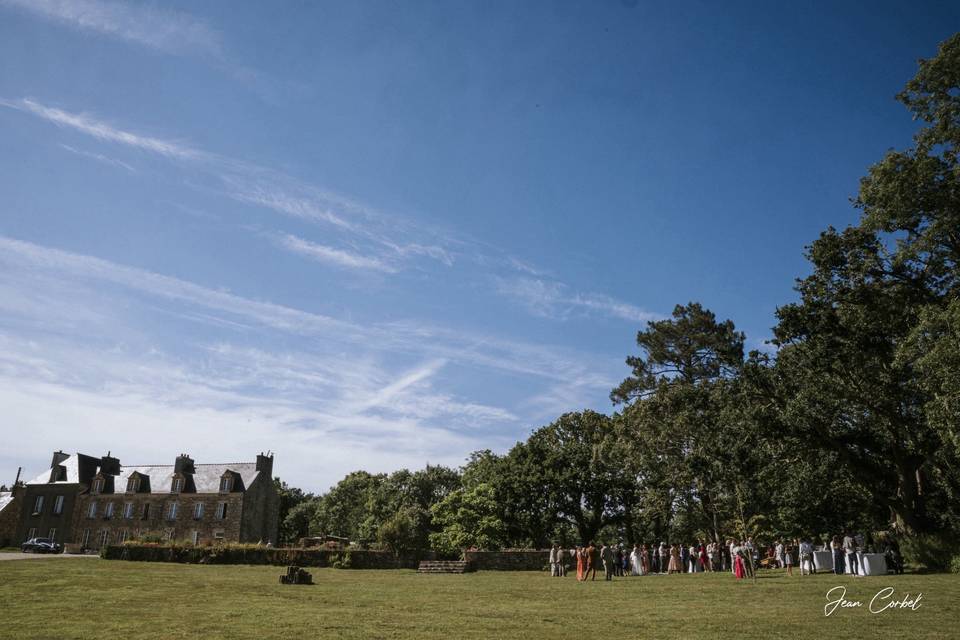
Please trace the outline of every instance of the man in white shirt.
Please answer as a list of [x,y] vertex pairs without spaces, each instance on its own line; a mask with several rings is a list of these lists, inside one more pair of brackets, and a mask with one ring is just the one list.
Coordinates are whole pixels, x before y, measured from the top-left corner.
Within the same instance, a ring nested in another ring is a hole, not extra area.
[[549,556],[549,560],[551,571],[551,576],[555,577],[558,575],[557,564],[557,559],[558,545],[554,544],[550,550]]
[[856,551],[856,547],[854,539],[848,530],[843,538],[842,547],[847,559],[847,563],[853,575],[858,576],[858,559]]
[[813,555],[813,545],[805,538],[800,544],[799,548],[800,560],[800,566],[801,576],[805,575],[804,572],[804,567],[809,563],[808,574],[816,574],[816,570]]
[[775,547],[775,557],[778,568],[783,568],[784,564],[784,547],[781,541],[778,540]]

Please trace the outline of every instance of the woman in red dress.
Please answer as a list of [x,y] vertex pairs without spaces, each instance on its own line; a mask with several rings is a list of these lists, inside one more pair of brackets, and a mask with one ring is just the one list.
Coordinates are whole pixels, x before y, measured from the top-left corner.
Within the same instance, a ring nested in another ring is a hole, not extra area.
[[576,549],[577,571],[577,581],[585,581],[585,553],[583,547],[579,546]]
[[746,573],[742,554],[741,554],[739,545],[735,545],[732,549],[735,555],[734,562],[734,572],[737,579],[742,579],[745,577]]

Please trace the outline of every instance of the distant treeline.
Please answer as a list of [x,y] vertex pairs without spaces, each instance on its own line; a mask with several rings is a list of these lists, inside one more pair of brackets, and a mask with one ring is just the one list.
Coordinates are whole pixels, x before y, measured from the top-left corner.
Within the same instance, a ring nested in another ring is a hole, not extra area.
[[429,547],[445,554],[464,548],[544,547],[551,542],[690,540],[738,535],[820,535],[845,529],[897,531],[931,565],[960,530],[960,139],[960,33],[943,43],[936,58],[920,61],[919,72],[897,97],[921,124],[910,149],[889,151],[863,178],[855,205],[862,213],[858,224],[840,231],[829,227],[805,250],[812,272],[796,282],[797,300],[779,307],[769,351],[744,353],[744,334],[697,303],[677,306],[669,319],[649,323],[637,334],[638,353],[627,358],[630,375],[610,394],[616,410],[611,416],[589,411],[563,415],[502,455],[480,450],[459,470],[437,467],[378,476],[355,471],[322,497],[285,490],[283,530],[287,540],[319,531],[364,540],[398,551]]

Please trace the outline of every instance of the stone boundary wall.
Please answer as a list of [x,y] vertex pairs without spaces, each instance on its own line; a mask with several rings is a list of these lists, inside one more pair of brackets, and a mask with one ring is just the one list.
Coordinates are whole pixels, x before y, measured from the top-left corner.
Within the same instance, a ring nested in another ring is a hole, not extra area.
[[369,550],[338,550],[283,548],[235,547],[201,547],[127,544],[123,545],[108,545],[101,550],[101,557],[110,560],[119,560],[200,564],[236,564],[323,567],[362,569],[416,569],[421,559],[433,560],[435,556],[432,552],[405,555],[398,557],[389,552]]
[[549,570],[549,550],[520,550],[516,551],[464,551],[463,556],[465,561],[470,562],[475,570],[526,571],[534,571]]

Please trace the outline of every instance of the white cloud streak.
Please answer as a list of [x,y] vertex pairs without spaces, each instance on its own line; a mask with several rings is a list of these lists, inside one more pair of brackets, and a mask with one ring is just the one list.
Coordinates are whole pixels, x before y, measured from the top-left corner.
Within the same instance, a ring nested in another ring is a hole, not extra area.
[[75,148],[65,144],[61,144],[58,146],[71,153],[83,157],[89,158],[108,165],[121,168],[131,173],[137,173],[136,169],[130,165],[124,162],[104,155]]
[[636,306],[602,294],[576,292],[572,294],[566,284],[555,281],[533,278],[519,277],[510,279],[497,279],[497,290],[500,294],[516,300],[535,315],[553,319],[565,319],[576,313],[585,314],[598,314],[632,322],[644,322],[659,319],[659,315],[642,309]]
[[218,57],[222,56],[222,36],[201,21],[186,13],[156,8],[152,6],[99,0],[0,0],[0,4],[17,8],[41,17],[58,22],[79,30],[94,32],[142,45],[162,52],[176,54],[203,53]]
[[0,99],[0,105],[35,115],[58,126],[70,128],[100,140],[117,143],[142,150],[152,152],[169,158],[183,160],[200,160],[208,155],[176,142],[132,133],[118,129],[84,114],[69,113],[60,109],[43,105],[30,99],[25,98],[20,100],[12,100]]
[[284,248],[294,253],[305,256],[312,260],[350,269],[373,270],[388,273],[395,273],[397,269],[376,258],[372,258],[352,253],[339,249],[311,242],[302,238],[289,234],[285,234],[277,237],[277,243]]
[[[397,219],[386,219],[381,214],[348,198],[312,187],[276,171],[191,147],[183,142],[139,134],[120,129],[88,115],[72,113],[28,99],[14,100],[0,99],[0,105],[34,115],[62,127],[66,127],[101,140],[147,151],[192,167],[204,169],[218,180],[227,196],[237,201],[263,207],[284,215],[306,221],[330,225],[340,232],[347,233],[366,244],[366,255],[336,247],[318,244],[290,235],[281,235],[278,245],[315,261],[340,267],[394,273],[400,270],[395,258],[426,257],[449,266],[455,263],[454,253],[441,246],[414,241],[399,242],[384,230],[389,227],[395,232],[405,226]],[[497,280],[497,292],[519,301],[528,311],[538,316],[557,319],[569,317],[574,312],[602,315],[630,322],[645,322],[661,316],[603,294],[587,292],[569,292],[569,287],[558,281],[543,278],[544,273],[524,262],[512,257],[493,259],[481,253],[475,256],[479,264],[504,263],[515,272],[528,274],[520,277]]]

